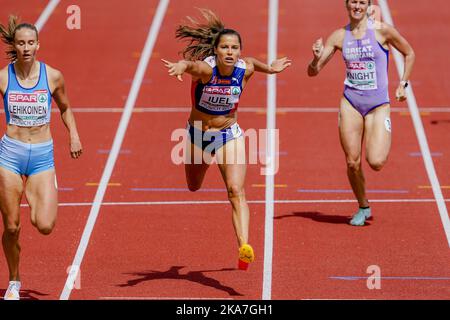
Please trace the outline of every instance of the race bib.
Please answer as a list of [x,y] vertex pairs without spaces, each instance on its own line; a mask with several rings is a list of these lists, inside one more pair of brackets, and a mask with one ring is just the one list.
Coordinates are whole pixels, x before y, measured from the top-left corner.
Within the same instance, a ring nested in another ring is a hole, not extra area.
[[10,117],[9,124],[20,126],[39,126],[47,123],[47,116],[49,107],[48,94],[48,90],[37,90],[31,93],[26,93],[14,91],[8,91],[8,109]]
[[226,111],[233,109],[234,105],[239,102],[239,98],[241,93],[241,90],[239,86],[205,86],[199,103],[200,106],[208,110],[217,112]]
[[346,72],[347,76],[345,80],[345,85],[361,90],[377,90],[377,84],[376,65],[374,61],[361,61],[359,62],[351,62],[347,63],[347,70]]

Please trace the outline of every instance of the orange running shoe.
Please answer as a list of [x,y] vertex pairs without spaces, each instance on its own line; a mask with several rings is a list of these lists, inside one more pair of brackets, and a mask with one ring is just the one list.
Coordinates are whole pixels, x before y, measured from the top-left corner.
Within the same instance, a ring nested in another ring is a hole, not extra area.
[[247,270],[248,268],[249,263],[253,262],[255,258],[253,248],[248,244],[243,244],[239,249],[239,253],[238,268],[241,270]]

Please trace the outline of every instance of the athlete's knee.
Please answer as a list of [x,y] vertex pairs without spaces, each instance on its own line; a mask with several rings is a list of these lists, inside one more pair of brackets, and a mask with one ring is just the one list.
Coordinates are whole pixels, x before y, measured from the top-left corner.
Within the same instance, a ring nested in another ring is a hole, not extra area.
[[371,168],[376,171],[380,171],[383,168],[387,161],[387,158],[383,157],[378,157],[380,158],[368,159],[367,160]]
[[196,176],[190,173],[186,173],[186,181],[189,191],[194,192],[200,189],[202,185],[203,180],[203,176],[198,175]]
[[237,184],[232,184],[228,186],[227,190],[228,194],[228,198],[231,199],[241,198],[245,196],[244,187]]
[[45,235],[49,235],[53,231],[55,224],[54,222],[38,222],[36,227],[41,234]]
[[352,171],[359,171],[361,168],[361,162],[360,158],[354,159],[356,158],[347,158],[347,168]]
[[4,234],[5,236],[10,237],[18,237],[20,233],[21,228],[20,224],[13,223],[9,223],[5,225]]
[[188,185],[187,183],[189,191],[194,192],[200,189],[201,188],[201,184],[197,183],[192,183],[188,182]]

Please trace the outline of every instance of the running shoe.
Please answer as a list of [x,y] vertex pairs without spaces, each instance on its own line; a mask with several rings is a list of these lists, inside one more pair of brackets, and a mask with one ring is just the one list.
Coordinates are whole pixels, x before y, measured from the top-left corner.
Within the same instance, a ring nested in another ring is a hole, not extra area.
[[248,268],[249,263],[253,262],[255,257],[254,254],[253,248],[248,244],[243,244],[239,249],[239,253],[238,268],[241,270],[247,270]]
[[358,212],[353,216],[350,222],[351,225],[356,226],[364,226],[366,220],[371,218],[371,212],[370,207],[368,208],[359,208]]
[[9,284],[8,288],[4,296],[4,300],[20,300],[20,295],[19,295],[21,284],[21,282],[19,281],[10,281]]

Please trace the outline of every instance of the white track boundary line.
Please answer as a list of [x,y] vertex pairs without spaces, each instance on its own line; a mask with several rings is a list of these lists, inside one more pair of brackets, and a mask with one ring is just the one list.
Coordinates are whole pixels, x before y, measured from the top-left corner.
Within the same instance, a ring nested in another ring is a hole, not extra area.
[[60,0],[50,0],[43,12],[42,12],[35,25],[39,32],[40,31],[41,31],[44,26],[53,12],[57,6],[59,4]]
[[[265,225],[264,248],[264,260],[262,300],[271,300],[272,274],[273,252],[273,235],[274,201],[274,180],[276,160],[275,150],[276,108],[276,75],[267,75],[267,135],[266,158],[266,168],[265,211]],[[268,64],[277,58],[277,43],[278,21],[278,0],[269,0],[269,6],[268,39]]]
[[151,26],[146,41],[132,85],[116,134],[111,151],[108,158],[90,213],[78,248],[73,262],[68,273],[68,277],[60,297],[61,300],[68,300],[79,271],[80,267],[102,203],[104,195],[120,150],[135,103],[154,47],[159,31],[170,0],[161,0],[157,9]]
[[[134,201],[126,202],[102,202],[100,206],[142,206],[165,205],[212,205],[217,204],[224,205],[229,204],[229,201],[221,200],[199,200],[195,201],[189,200],[181,201],[146,201],[132,202]],[[321,203],[325,204],[350,203],[354,203],[357,201],[353,199],[338,199],[334,200],[330,199],[308,200],[297,200],[293,199],[291,200],[274,200],[274,204],[317,204]],[[370,202],[379,203],[434,203],[436,199],[375,199]],[[59,203],[58,206],[63,207],[69,207],[92,206],[94,202],[69,202],[67,203]],[[266,204],[266,200],[248,200],[248,204]],[[29,204],[21,204],[21,207],[29,207]],[[450,199],[443,199],[447,202],[450,202]]]
[[[438,178],[434,167],[425,132],[421,119],[414,93],[413,94],[412,84],[406,89],[408,107],[410,111],[416,133],[419,143],[425,166],[432,188],[443,226],[449,247],[450,247],[450,221]],[[386,0],[378,0],[384,20],[389,24],[394,25],[394,23]],[[403,56],[394,48],[393,53],[400,78],[402,78],[404,66]]]

